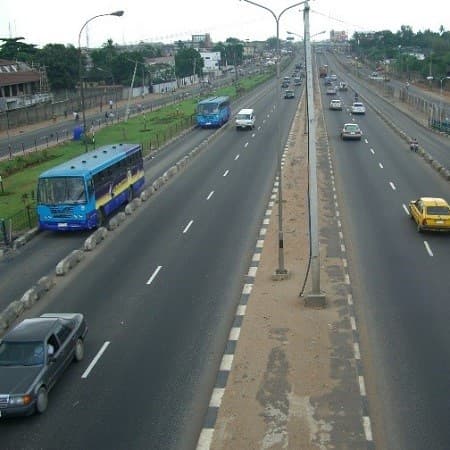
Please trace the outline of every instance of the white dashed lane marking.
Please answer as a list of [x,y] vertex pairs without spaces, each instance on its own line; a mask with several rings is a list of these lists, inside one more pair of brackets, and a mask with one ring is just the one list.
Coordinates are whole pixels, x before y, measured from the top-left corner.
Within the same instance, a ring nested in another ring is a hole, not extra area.
[[158,274],[162,267],[163,266],[158,266],[153,273],[150,278],[147,282],[146,284],[149,285],[151,284]]
[[186,234],[192,225],[193,224],[193,220],[191,220],[186,226],[183,230],[183,234]]
[[214,191],[211,191],[207,197],[206,200],[210,200],[210,198],[214,195]]
[[389,182],[389,184],[393,191],[394,190],[395,192],[396,188],[396,187],[394,183],[393,182]]
[[434,255],[427,241],[424,241],[424,243],[426,250],[429,255],[430,256],[434,256]]
[[94,367],[95,365],[106,350],[110,343],[109,341],[106,341],[102,346],[97,354],[82,375],[81,378],[86,379]]
[[223,175],[223,177],[225,177],[229,174],[229,170],[226,170]]

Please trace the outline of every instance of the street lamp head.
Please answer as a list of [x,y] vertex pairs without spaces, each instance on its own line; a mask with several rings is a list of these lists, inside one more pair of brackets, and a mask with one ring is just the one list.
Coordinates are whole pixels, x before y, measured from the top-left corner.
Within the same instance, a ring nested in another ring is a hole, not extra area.
[[110,15],[115,16],[116,16],[120,17],[124,15],[124,11],[122,10],[118,10],[120,11],[117,11],[110,13]]

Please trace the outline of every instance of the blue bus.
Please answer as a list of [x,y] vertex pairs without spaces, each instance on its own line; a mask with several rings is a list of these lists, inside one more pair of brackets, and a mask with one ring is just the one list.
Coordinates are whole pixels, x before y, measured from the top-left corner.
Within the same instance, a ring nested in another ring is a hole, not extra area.
[[198,102],[197,107],[197,125],[203,128],[210,127],[220,127],[229,120],[231,113],[230,100],[228,96],[220,96],[216,97],[212,97]]
[[122,205],[130,201],[141,192],[145,184],[142,149],[139,144],[120,143],[104,146],[74,158],[44,172],[39,176],[37,188],[37,205],[38,225],[41,230],[52,230],[56,231],[92,229],[101,226],[104,222],[105,218]]

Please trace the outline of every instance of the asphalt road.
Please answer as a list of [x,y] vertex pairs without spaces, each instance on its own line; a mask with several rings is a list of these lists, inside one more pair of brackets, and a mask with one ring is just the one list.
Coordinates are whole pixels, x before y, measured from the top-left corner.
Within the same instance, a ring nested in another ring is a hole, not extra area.
[[[275,121],[280,120],[282,140],[286,140],[297,102],[281,100],[279,109],[275,108],[276,101],[273,87],[267,95],[250,103],[257,115],[255,131],[237,132],[232,125],[180,175],[162,189],[139,209],[134,218],[91,254],[53,289],[32,311],[33,315],[46,311],[79,311],[85,314],[89,327],[85,361],[69,369],[65,377],[50,394],[50,406],[45,415],[24,420],[9,420],[1,423],[2,448],[44,448],[48,449],[115,448],[189,449],[195,446],[226,341],[275,176],[278,145]],[[96,355],[101,355],[93,368],[89,368]]]
[[[409,449],[450,449],[450,429],[448,425],[450,385],[450,305],[448,301],[450,256],[450,240],[447,234],[418,233],[406,210],[408,201],[424,195],[439,196],[450,199],[450,185],[416,154],[410,152],[405,142],[380,120],[369,105],[366,116],[352,117],[347,110],[337,112],[326,109],[329,99],[323,96],[328,133],[335,160],[338,188],[347,249],[350,255],[350,271],[356,307],[361,325],[362,355],[368,386],[369,403],[374,424],[377,447],[390,450]],[[394,120],[426,141],[429,153],[442,151],[435,135],[426,132],[397,111]],[[365,133],[362,141],[341,141],[338,134],[344,122],[356,121]],[[356,87],[361,95],[367,96],[380,108],[385,108],[385,102],[370,95],[361,83]],[[353,90],[340,94],[348,107],[353,100]],[[355,81],[342,71],[341,75],[354,88]]]

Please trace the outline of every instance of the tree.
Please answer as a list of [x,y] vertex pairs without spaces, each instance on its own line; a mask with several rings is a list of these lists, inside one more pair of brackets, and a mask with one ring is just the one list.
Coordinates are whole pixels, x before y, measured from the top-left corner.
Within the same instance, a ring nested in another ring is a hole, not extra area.
[[20,61],[28,63],[32,63],[34,58],[39,51],[34,44],[27,44],[21,41],[26,38],[22,37],[18,37],[16,38],[0,38],[3,42],[0,46],[0,58],[8,60],[13,60]]
[[203,59],[198,51],[192,48],[182,48],[175,54],[175,64],[176,72],[179,77],[183,77],[190,76],[196,74],[200,76],[204,65]]
[[37,54],[37,61],[46,68],[47,76],[51,89],[55,91],[65,89],[73,90],[75,89],[79,79],[78,69],[79,65],[79,55],[78,50],[72,45],[65,46],[62,44],[48,44]]

